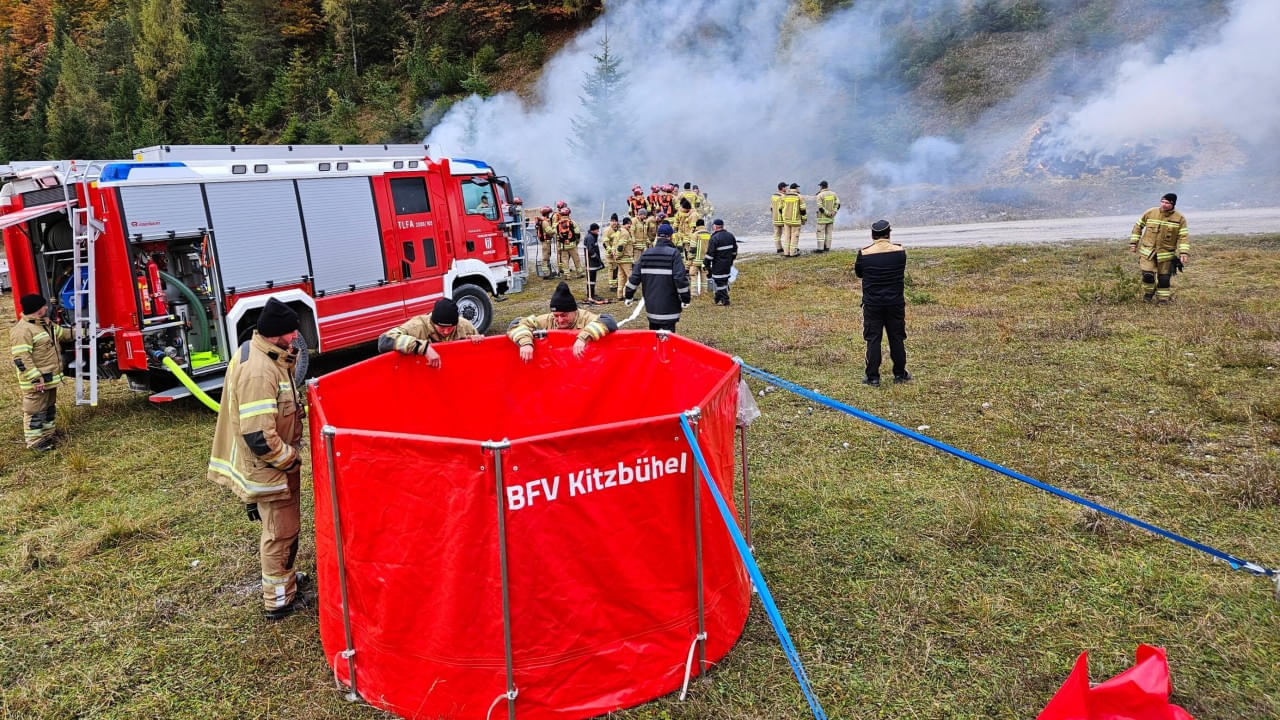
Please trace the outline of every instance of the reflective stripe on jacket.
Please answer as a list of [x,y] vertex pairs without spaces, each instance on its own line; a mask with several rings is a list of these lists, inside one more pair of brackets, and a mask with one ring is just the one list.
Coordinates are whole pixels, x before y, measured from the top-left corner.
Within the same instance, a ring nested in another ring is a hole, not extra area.
[[378,347],[380,353],[392,349],[404,354],[425,354],[430,343],[443,342],[476,336],[480,333],[471,322],[464,318],[459,318],[455,331],[448,336],[441,335],[429,315],[424,314],[412,318],[403,324],[386,332],[379,338]]
[[841,206],[838,197],[833,191],[827,189],[819,192],[816,198],[818,209],[817,219],[816,220],[817,224],[832,224],[838,211]]
[[648,319],[656,321],[679,320],[682,305],[691,301],[689,278],[681,250],[674,247],[669,237],[660,237],[656,246],[645,251],[639,260],[634,265],[624,293],[625,298],[632,299],[638,288],[643,287],[643,298]]
[[[610,314],[599,315],[586,310],[578,309],[574,322],[569,329],[579,330],[578,339],[587,342],[598,340],[617,329],[617,323]],[[540,315],[532,315],[514,320],[509,327],[507,335],[517,346],[532,345],[534,331],[558,329],[552,312]]]
[[803,224],[807,213],[807,208],[804,200],[798,192],[789,191],[780,199],[780,209],[779,214],[782,224],[792,226],[798,226]]
[[302,410],[292,376],[296,355],[270,343],[255,331],[250,341],[241,345],[228,365],[208,469],[209,479],[231,490],[244,503],[289,499],[290,495],[286,471],[298,460],[298,448],[302,434]]

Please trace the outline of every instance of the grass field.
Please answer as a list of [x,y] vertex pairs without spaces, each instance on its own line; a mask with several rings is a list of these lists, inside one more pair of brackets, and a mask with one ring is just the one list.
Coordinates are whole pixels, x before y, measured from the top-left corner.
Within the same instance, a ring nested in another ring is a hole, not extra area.
[[[705,294],[687,312],[679,331],[767,370],[949,443],[1266,566],[1280,563],[1280,237],[1217,237],[1198,241],[1190,272],[1175,279],[1176,301],[1165,308],[1138,303],[1136,261],[1121,245],[918,250],[909,252],[909,386],[862,387],[860,316],[850,253],[745,260],[730,308],[717,308]],[[1129,666],[1138,642],[1167,647],[1178,702],[1199,719],[1280,717],[1280,611],[1270,583],[989,472],[778,391],[757,398],[764,414],[748,431],[757,556],[829,715],[834,718],[1034,718],[1065,677],[1079,651],[1090,650],[1095,683]],[[192,401],[159,408],[112,382],[97,409],[60,407],[68,442],[56,453],[34,456],[21,448],[16,382],[0,383],[4,419],[0,463],[0,718],[379,718],[382,712],[343,702],[321,651],[314,610],[270,626],[260,618],[255,527],[230,495],[204,479],[213,415]],[[619,718],[802,718],[808,711],[757,603],[742,641],[683,704],[673,696],[615,715]],[[536,279],[525,294],[497,306],[499,328],[516,315],[544,309],[552,285]],[[313,564],[309,487],[304,502],[303,569]],[[361,357],[349,352],[326,365]]]

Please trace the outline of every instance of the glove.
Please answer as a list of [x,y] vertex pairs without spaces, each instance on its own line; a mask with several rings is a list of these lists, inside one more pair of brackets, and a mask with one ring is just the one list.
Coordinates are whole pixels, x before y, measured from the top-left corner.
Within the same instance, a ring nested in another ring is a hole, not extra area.
[[261,521],[261,517],[256,503],[249,503],[245,505],[246,514],[249,520],[255,522]]
[[[282,470],[286,473],[290,473],[293,472],[301,467],[301,461],[299,457],[295,456],[294,461],[287,467]],[[256,507],[255,512],[256,514]]]

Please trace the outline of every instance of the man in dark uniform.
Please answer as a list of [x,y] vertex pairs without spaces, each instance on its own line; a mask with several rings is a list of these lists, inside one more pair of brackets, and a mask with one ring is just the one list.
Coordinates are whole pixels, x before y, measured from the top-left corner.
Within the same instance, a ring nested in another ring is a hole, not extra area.
[[905,383],[912,379],[906,368],[904,283],[906,260],[904,247],[890,242],[891,228],[889,222],[883,219],[875,222],[871,228],[872,244],[860,250],[855,260],[854,271],[857,277],[862,278],[864,335],[866,343],[866,373],[862,383],[873,386],[880,386],[881,342],[883,332],[888,336],[895,383]]
[[637,289],[643,285],[643,298],[650,330],[666,330],[674,332],[683,308],[687,307],[691,300],[689,279],[682,251],[674,246],[672,239],[673,227],[665,222],[657,228],[657,244],[644,252],[633,268],[624,293],[627,305],[631,304]]
[[713,223],[713,230],[703,261],[708,277],[708,283],[714,294],[715,304],[729,306],[729,279],[738,250],[736,237],[724,228],[724,220],[716,219]]

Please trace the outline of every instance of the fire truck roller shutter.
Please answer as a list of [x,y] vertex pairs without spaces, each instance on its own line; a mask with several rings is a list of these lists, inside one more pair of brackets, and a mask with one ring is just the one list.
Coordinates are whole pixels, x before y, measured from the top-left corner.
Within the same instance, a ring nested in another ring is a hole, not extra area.
[[386,279],[380,238],[370,179],[362,177],[299,179],[298,188],[303,210],[316,290],[330,292],[354,286],[366,286]]
[[263,288],[269,281],[277,284],[296,283],[310,272],[302,234],[302,228],[293,181],[281,180],[207,183],[205,187],[212,223],[213,236],[224,288]]
[[161,235],[171,232],[178,234],[194,233],[209,226],[205,213],[199,184],[181,184],[160,185],[120,186],[120,195],[126,222],[125,235],[132,236],[140,234],[146,236]]

